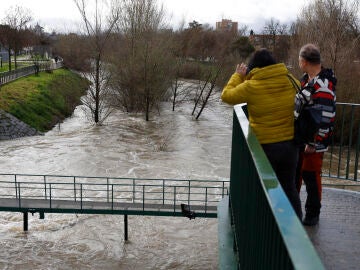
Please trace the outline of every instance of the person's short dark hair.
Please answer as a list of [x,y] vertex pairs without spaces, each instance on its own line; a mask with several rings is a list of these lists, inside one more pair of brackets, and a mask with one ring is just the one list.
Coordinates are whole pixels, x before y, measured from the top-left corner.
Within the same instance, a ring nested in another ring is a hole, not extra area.
[[320,64],[321,62],[320,49],[319,51],[318,47],[313,44],[306,44],[300,49],[299,56],[301,57],[310,63],[315,64]]
[[264,48],[256,51],[253,54],[249,61],[248,68],[250,70],[252,70],[254,68],[260,68],[275,64],[277,63],[275,59],[270,51]]

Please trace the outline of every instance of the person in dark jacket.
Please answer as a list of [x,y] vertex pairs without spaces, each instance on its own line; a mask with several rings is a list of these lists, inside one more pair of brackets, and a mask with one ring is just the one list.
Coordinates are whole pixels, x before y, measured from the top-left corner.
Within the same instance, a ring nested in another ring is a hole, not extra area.
[[335,88],[337,81],[336,77],[331,69],[323,68],[321,64],[321,58],[319,49],[313,44],[306,44],[300,49],[299,58],[299,67],[305,73],[300,80],[302,91],[308,91],[310,97],[305,106],[312,116],[317,119],[317,128],[313,135],[310,139],[300,146],[300,152],[297,171],[297,188],[299,193],[303,180],[306,186],[307,197],[305,204],[305,216],[302,223],[307,226],[313,226],[319,223],[319,219],[322,193],[321,174],[322,165],[324,152],[327,151],[333,131],[336,111],[336,101]]

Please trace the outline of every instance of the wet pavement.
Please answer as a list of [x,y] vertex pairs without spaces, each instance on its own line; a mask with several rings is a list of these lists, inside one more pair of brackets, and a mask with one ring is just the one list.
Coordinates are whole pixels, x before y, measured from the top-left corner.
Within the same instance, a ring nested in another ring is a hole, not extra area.
[[[319,224],[312,227],[304,226],[324,265],[327,270],[356,270],[360,269],[360,192],[351,191],[329,188],[323,188],[323,192],[322,205]],[[306,193],[304,187],[301,192],[301,196],[302,204],[304,204]]]

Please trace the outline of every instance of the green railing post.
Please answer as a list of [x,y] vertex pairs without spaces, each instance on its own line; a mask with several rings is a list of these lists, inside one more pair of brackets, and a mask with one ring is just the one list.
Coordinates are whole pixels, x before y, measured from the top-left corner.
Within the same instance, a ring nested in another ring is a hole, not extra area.
[[114,208],[114,184],[112,184],[111,187],[112,187],[111,194],[111,209],[113,212]]
[[46,181],[46,177],[44,174],[43,178],[44,182],[44,186],[45,200],[47,199],[47,194]]
[[73,179],[73,183],[74,193],[74,200],[77,201],[76,190],[76,179],[74,175]]
[[165,179],[163,179],[162,182],[162,203],[164,206],[165,202]]
[[224,198],[224,192],[225,184],[223,180],[222,185],[222,198]]
[[340,174],[341,169],[342,153],[343,144],[344,138],[344,133],[345,119],[346,115],[345,112],[346,106],[343,106],[342,115],[341,133],[340,139],[339,154],[338,168],[337,172],[337,176],[340,177],[341,173]]
[[145,208],[145,185],[141,186],[143,187],[142,192],[143,193],[142,195],[142,199],[143,205],[142,203],[143,208],[143,212]]
[[19,208],[21,208],[21,187],[20,186],[21,182],[19,182],[17,183],[18,187],[18,194]]
[[176,186],[174,186],[174,197],[173,208],[175,214],[176,211]]
[[107,176],[106,180],[107,178],[107,202],[109,202],[109,195],[110,197],[109,192],[109,179]]
[[188,205],[190,205],[190,200],[191,188],[191,184],[189,179],[188,182]]
[[50,209],[52,209],[52,185],[50,182],[49,186],[49,190],[50,202],[49,200]]
[[356,148],[355,161],[354,176],[354,180],[357,181],[358,171],[359,158],[360,146],[360,125],[359,127],[357,141]]
[[80,183],[80,199],[81,197],[80,206],[81,211],[83,208],[83,185],[84,184]]
[[205,197],[205,213],[207,213],[207,209],[208,197],[208,189],[206,186]]
[[354,111],[354,107],[352,104],[351,109],[351,114],[350,127],[349,134],[348,151],[347,155],[346,170],[346,179],[349,179],[350,161],[351,155],[352,137],[353,129]]
[[15,189],[16,198],[18,198],[17,183],[17,176],[15,173],[14,177],[14,181]]

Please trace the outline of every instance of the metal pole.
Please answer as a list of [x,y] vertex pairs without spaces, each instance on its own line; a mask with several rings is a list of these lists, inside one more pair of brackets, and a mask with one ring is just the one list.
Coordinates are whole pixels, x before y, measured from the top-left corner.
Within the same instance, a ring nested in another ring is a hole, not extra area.
[[74,200],[76,201],[77,200],[76,195],[76,179],[77,178],[73,177],[74,189]]
[[49,187],[49,193],[50,199],[49,203],[50,205],[50,209],[52,209],[52,185],[50,182]]
[[145,204],[145,185],[143,185],[143,191],[142,189],[143,195],[142,193],[143,196],[143,200],[142,198],[143,202],[142,201],[143,210],[144,212]]
[[83,208],[83,184],[80,184],[80,188],[81,188],[80,192],[81,196],[81,203],[80,201],[81,211]]
[[191,188],[191,184],[189,179],[188,182],[188,205],[190,205],[190,196],[191,192],[190,190]]
[[162,203],[164,206],[165,198],[165,181],[163,178],[162,182],[163,186],[162,184],[162,191],[163,195],[162,193],[162,200],[163,198]]
[[110,185],[112,186],[112,193],[111,196],[112,194],[111,205],[111,209],[113,212],[114,206],[114,184]]
[[28,212],[23,212],[23,229],[24,231],[28,231]]
[[128,216],[126,213],[124,216],[124,237],[125,241],[128,241]]
[[16,194],[16,198],[18,198],[17,182],[17,176],[15,173],[14,178],[15,190]]
[[21,197],[20,186],[20,182],[17,183],[18,187],[18,198],[17,196],[19,203],[19,208],[21,208]]
[[175,214],[176,210],[176,186],[174,186],[174,206],[173,204],[174,209],[173,209]]
[[107,178],[107,202],[109,202],[109,178]]
[[44,188],[45,196],[45,200],[47,200],[47,193],[46,180],[46,176],[45,175],[43,176],[44,182]]

